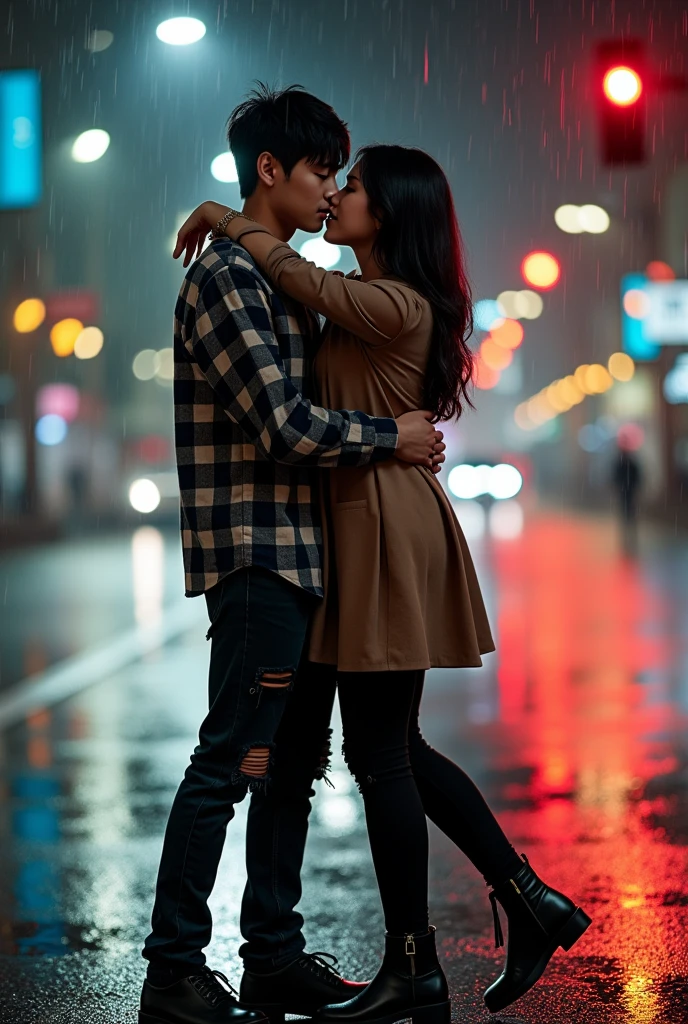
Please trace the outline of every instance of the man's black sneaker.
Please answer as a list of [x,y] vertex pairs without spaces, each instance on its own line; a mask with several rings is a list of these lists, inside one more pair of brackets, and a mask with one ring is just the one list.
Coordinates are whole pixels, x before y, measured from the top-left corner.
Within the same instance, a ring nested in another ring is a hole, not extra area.
[[290,965],[269,973],[255,973],[245,970],[240,985],[240,1005],[262,1009],[270,1019],[270,1024],[282,1024],[285,1013],[312,1016],[324,1005],[347,1001],[360,993],[366,986],[367,982],[358,983],[346,980],[334,969],[338,959],[330,954],[317,952],[311,954],[301,953]]
[[[231,993],[237,994],[223,974],[203,966],[197,973],[163,987],[156,987],[146,980],[143,986],[138,1020],[140,1024],[267,1024],[265,1015],[259,1011],[241,1006]],[[225,982],[226,989],[220,982]]]

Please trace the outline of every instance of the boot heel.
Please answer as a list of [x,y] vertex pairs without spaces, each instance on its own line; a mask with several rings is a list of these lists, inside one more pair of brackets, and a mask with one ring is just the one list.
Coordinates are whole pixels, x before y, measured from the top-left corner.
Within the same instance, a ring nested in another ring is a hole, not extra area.
[[410,1014],[413,1024],[451,1024],[451,1003],[449,1000],[444,1003],[413,1009]]
[[566,951],[569,951],[573,945],[577,942],[592,923],[591,918],[580,908],[578,908],[566,924],[561,930],[557,938],[557,944]]

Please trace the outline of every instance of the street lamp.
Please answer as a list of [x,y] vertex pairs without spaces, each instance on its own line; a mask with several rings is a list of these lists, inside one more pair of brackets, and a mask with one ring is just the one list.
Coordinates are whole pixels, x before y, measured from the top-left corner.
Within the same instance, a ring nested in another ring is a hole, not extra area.
[[166,44],[177,46],[189,45],[198,41],[206,34],[205,24],[198,19],[190,17],[178,17],[176,18],[168,19],[158,25],[156,31],[157,38]]
[[90,129],[80,134],[73,144],[71,153],[72,157],[76,162],[83,163],[93,162],[101,158],[107,150],[110,144],[110,138],[109,133],[101,129]]

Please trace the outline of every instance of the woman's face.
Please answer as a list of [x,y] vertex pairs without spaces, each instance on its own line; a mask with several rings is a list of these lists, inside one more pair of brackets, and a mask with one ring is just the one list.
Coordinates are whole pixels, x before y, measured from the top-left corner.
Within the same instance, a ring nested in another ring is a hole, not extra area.
[[368,198],[360,177],[360,164],[356,164],[348,174],[346,185],[331,198],[331,213],[326,222],[325,238],[328,242],[356,247],[372,246],[380,225],[370,212]]

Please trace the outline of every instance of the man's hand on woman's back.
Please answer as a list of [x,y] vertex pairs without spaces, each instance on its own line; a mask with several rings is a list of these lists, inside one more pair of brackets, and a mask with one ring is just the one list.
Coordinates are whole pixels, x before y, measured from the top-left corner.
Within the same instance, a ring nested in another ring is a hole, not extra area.
[[445,461],[443,435],[430,421],[433,414],[426,410],[416,410],[400,415],[396,420],[399,436],[395,456],[403,461],[428,467],[435,473],[440,473],[441,463]]

